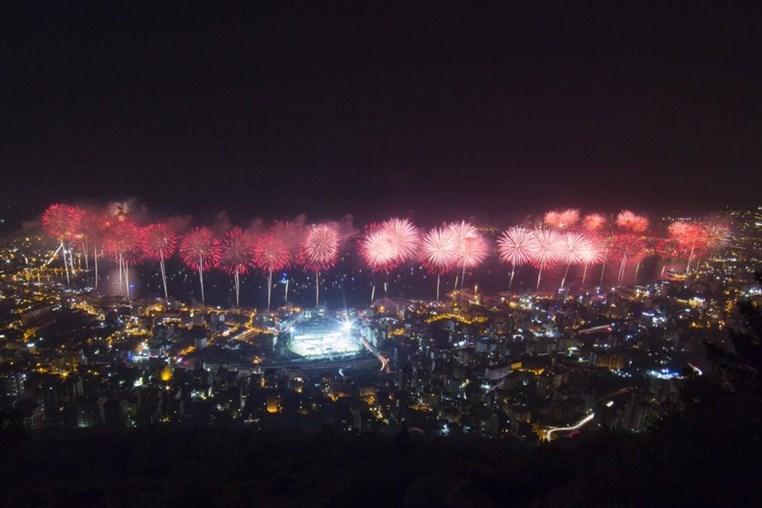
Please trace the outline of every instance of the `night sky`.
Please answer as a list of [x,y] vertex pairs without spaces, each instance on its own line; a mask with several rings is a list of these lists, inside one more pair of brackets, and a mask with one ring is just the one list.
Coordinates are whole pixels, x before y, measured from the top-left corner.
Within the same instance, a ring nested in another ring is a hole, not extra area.
[[458,214],[498,217],[567,205],[614,211],[626,207],[641,211],[762,205],[762,2],[480,2],[243,2],[239,8],[228,2],[70,2],[31,0],[1,6],[0,145],[0,199],[10,207],[36,213],[50,201],[135,197],[152,209],[201,214],[222,209],[268,217],[305,212],[313,216],[353,213],[362,217],[406,211],[435,214],[443,219]]

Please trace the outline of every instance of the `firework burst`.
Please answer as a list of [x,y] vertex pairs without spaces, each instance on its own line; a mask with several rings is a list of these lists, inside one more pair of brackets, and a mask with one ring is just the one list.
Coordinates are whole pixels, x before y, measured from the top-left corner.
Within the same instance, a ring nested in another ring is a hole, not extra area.
[[431,271],[437,273],[437,300],[439,300],[440,286],[441,275],[452,269],[458,261],[458,242],[456,237],[450,229],[446,228],[434,228],[427,232],[422,241],[421,249],[424,265]]
[[589,243],[585,236],[579,233],[573,232],[568,232],[563,235],[562,242],[562,247],[559,253],[559,261],[566,263],[566,268],[561,283],[561,288],[564,287],[566,278],[568,274],[569,269],[572,264],[578,264],[582,262],[582,252],[585,244]]
[[689,274],[691,264],[697,249],[699,250],[703,248],[705,244],[706,238],[704,229],[700,224],[686,221],[677,221],[668,226],[668,231],[670,238],[676,241],[682,250],[688,253],[688,257],[686,265],[685,272]]
[[254,260],[257,266],[262,270],[268,272],[268,294],[267,299],[269,310],[271,303],[272,275],[274,271],[286,269],[290,263],[291,251],[287,236],[279,234],[279,227],[277,224],[267,233],[259,237],[254,248]]
[[618,215],[616,221],[617,226],[622,229],[635,233],[643,233],[649,228],[649,221],[647,217],[637,215],[628,210],[623,210]]
[[[47,263],[48,264],[54,259],[59,251],[61,251],[66,275],[67,283],[70,283],[70,270],[73,274],[74,269],[71,251],[70,243],[76,239],[77,232],[84,213],[80,208],[62,204],[52,204],[43,213],[41,219],[44,229],[54,238],[59,241],[59,246]],[[68,265],[67,262],[67,252],[68,254]]]
[[338,232],[335,227],[328,224],[320,224],[310,226],[305,234],[302,246],[302,251],[303,263],[306,269],[315,272],[316,281],[316,306],[319,306],[319,274],[321,270],[326,270],[332,267],[336,262],[338,257],[340,240]]
[[529,250],[531,254],[531,261],[538,269],[537,289],[539,289],[543,269],[550,267],[559,260],[564,248],[563,237],[553,230],[541,228],[536,228],[533,233],[532,240]]
[[455,264],[462,269],[461,280],[461,287],[462,289],[466,269],[472,269],[477,267],[485,260],[489,253],[489,245],[482,235],[478,231],[476,227],[470,223],[462,221],[460,222],[452,223],[447,226],[447,230],[454,236],[457,244]]
[[606,226],[607,220],[605,216],[596,213],[592,213],[585,216],[582,223],[582,228],[586,231],[590,233],[594,233],[599,231]]
[[208,270],[215,266],[220,256],[220,247],[219,242],[209,228],[203,227],[197,227],[185,234],[180,241],[180,255],[184,263],[191,269],[199,271],[199,276],[202,300],[203,304],[205,301],[203,274],[204,270]]
[[148,258],[159,261],[160,271],[162,277],[165,300],[168,300],[167,278],[165,264],[165,260],[173,255],[176,249],[177,240],[177,236],[173,230],[166,224],[152,224],[143,228],[142,235],[142,247],[144,255]]
[[220,243],[220,253],[215,265],[225,273],[234,277],[234,282],[236,302],[236,307],[239,307],[240,297],[240,275],[248,273],[249,268],[254,265],[254,241],[251,235],[240,228],[233,228],[225,233]]
[[521,227],[512,227],[502,233],[498,240],[498,253],[501,260],[506,263],[510,263],[512,267],[509,284],[509,288],[511,288],[515,273],[515,267],[530,263],[532,259],[533,232]]
[[574,227],[579,222],[580,214],[578,209],[567,209],[565,210],[555,210],[547,212],[544,216],[544,222],[546,226],[556,229],[565,230]]
[[582,285],[585,283],[587,270],[589,265],[601,262],[604,258],[604,249],[600,242],[595,238],[586,238],[580,247],[579,256],[580,261],[584,266]]

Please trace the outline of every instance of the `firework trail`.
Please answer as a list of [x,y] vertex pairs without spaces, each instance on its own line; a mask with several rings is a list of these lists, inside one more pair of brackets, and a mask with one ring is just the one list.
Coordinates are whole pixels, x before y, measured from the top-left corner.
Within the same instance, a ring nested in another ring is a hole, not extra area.
[[91,209],[85,211],[80,222],[79,228],[82,246],[85,258],[86,269],[89,270],[89,253],[92,247],[94,266],[94,286],[97,290],[99,281],[98,264],[98,251],[104,240],[104,235],[108,226],[105,218],[103,214],[97,210]]
[[425,266],[430,270],[437,273],[437,284],[436,299],[439,300],[440,290],[441,275],[449,271],[457,263],[458,257],[458,240],[449,228],[434,228],[427,232],[422,241],[421,252]]
[[[79,208],[61,204],[52,204],[43,212],[41,220],[44,228],[52,237],[59,241],[59,247],[56,252],[61,251],[65,269],[67,284],[70,284],[70,267],[73,274],[74,268],[71,259],[71,254],[69,251],[69,262],[67,265],[67,243],[71,243],[75,238],[84,212]],[[49,264],[55,256],[54,254],[46,264]]]
[[622,283],[624,279],[625,268],[627,264],[642,258],[643,252],[645,249],[645,242],[638,235],[631,233],[623,233],[615,235],[612,246],[612,251],[615,257],[620,260],[620,266],[617,278],[617,283]]
[[141,263],[143,259],[142,240],[142,231],[134,223],[126,221],[117,221],[111,225],[107,232],[106,241],[106,248],[112,255],[118,264],[120,285],[124,281],[124,293],[129,299],[131,296],[129,278],[129,266]]
[[574,227],[579,222],[580,214],[578,209],[567,209],[565,210],[555,210],[547,212],[544,216],[544,222],[546,226],[554,229],[565,230]]
[[532,259],[533,232],[521,227],[512,227],[502,233],[498,240],[498,253],[501,260],[506,263],[510,263],[512,265],[509,283],[509,290],[512,286],[516,267],[530,263]]
[[340,240],[338,231],[334,226],[327,224],[320,224],[310,226],[307,231],[302,244],[302,251],[303,263],[306,269],[315,272],[316,294],[316,307],[319,306],[319,275],[321,270],[325,270],[331,268],[336,262],[338,257]]
[[185,234],[180,241],[180,255],[184,263],[192,270],[198,270],[201,290],[202,303],[205,303],[205,299],[203,279],[203,271],[208,270],[215,266],[220,256],[220,247],[219,242],[208,228],[204,227],[200,228],[197,227]]
[[461,289],[463,287],[466,269],[472,269],[477,267],[485,260],[489,253],[489,244],[473,225],[464,221],[448,224],[446,228],[455,238],[457,244],[455,264],[462,269],[461,280]]
[[265,234],[259,237],[254,248],[254,260],[257,266],[262,270],[268,272],[268,281],[267,306],[270,310],[271,300],[272,278],[273,271],[286,269],[290,263],[291,251],[287,236],[282,234],[282,225],[276,224],[273,228]]
[[562,279],[560,288],[563,289],[569,269],[572,264],[578,264],[582,262],[582,250],[589,241],[582,234],[574,232],[566,232],[562,238],[562,247],[559,252],[559,260],[566,263],[566,268]]
[[538,269],[537,289],[539,289],[543,269],[551,266],[559,260],[564,247],[562,236],[553,230],[537,228],[534,231],[532,241],[529,248],[532,262]]
[[254,265],[254,241],[251,235],[240,228],[236,227],[225,233],[219,244],[219,255],[216,261],[216,267],[225,273],[234,277],[234,282],[236,302],[236,307],[240,307],[240,275],[248,273],[249,268]]
[[171,257],[175,252],[177,241],[177,235],[167,224],[157,223],[144,227],[142,233],[142,247],[145,257],[159,261],[160,271],[162,277],[165,300],[168,300],[167,278],[166,276],[165,259]]

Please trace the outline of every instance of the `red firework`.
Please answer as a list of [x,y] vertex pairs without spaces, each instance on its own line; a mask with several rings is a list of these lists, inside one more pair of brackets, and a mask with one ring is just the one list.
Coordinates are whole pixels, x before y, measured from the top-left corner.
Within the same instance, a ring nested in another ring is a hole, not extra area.
[[544,217],[544,223],[548,226],[557,229],[568,229],[574,226],[579,220],[580,212],[576,209],[568,209],[564,210],[555,210],[547,212]]
[[168,299],[168,293],[166,275],[166,270],[164,260],[168,257],[172,256],[176,248],[177,240],[177,236],[171,227],[166,224],[153,224],[143,228],[142,234],[142,246],[145,256],[159,261],[160,270],[162,277],[165,299]]
[[228,275],[243,274],[247,274],[250,267],[254,266],[254,261],[253,256],[255,243],[251,235],[240,228],[236,227],[226,232],[220,243],[219,255],[216,261],[216,267]]
[[186,265],[193,270],[198,270],[199,274],[202,302],[205,303],[205,297],[203,279],[203,271],[208,270],[215,266],[220,256],[220,247],[219,242],[208,228],[204,227],[200,228],[196,227],[184,235],[180,242],[180,255]]
[[290,256],[290,249],[283,237],[276,232],[274,227],[271,231],[259,237],[256,242],[254,249],[254,259],[255,263],[261,270],[270,272],[284,269],[288,267]]
[[582,227],[585,231],[592,233],[600,231],[606,224],[607,220],[605,216],[596,213],[592,213],[585,216],[583,220]]
[[254,248],[255,242],[251,235],[240,228],[234,228],[226,232],[220,243],[220,254],[216,261],[216,265],[220,270],[229,275],[233,275],[235,287],[236,306],[239,306],[240,288],[240,274],[247,274],[249,267],[254,266]]
[[636,233],[643,233],[648,229],[649,221],[647,217],[637,215],[628,210],[623,210],[618,215],[616,221],[617,226],[623,229]]
[[669,226],[668,230],[670,238],[676,241],[682,250],[689,254],[686,266],[686,272],[690,272],[690,265],[697,250],[699,251],[704,248],[706,241],[706,233],[704,229],[700,224],[686,221],[676,221]]
[[288,221],[281,222],[277,220],[271,228],[271,234],[288,249],[287,263],[285,268],[292,264],[302,264],[301,251],[304,235],[304,228],[299,224]]
[[170,257],[174,254],[177,243],[177,236],[171,227],[166,224],[152,224],[143,228],[142,237],[142,248],[146,257],[156,260],[161,260]]
[[333,266],[337,261],[339,250],[339,235],[335,228],[327,224],[318,224],[309,227],[303,241],[302,246],[303,264],[308,270],[318,271],[327,269]]
[[132,222],[124,221],[113,224],[107,231],[106,238],[106,249],[114,256],[115,260],[119,262],[124,266],[129,266],[139,264],[143,261],[144,257],[142,246],[142,230]]
[[645,242],[640,236],[630,233],[614,235],[612,247],[613,256],[617,259],[623,259],[627,262],[631,262],[636,255],[645,251],[646,246]]
[[187,233],[181,238],[179,249],[180,255],[183,261],[190,269],[197,270],[208,270],[215,266],[220,256],[220,246],[212,231],[205,227],[196,227]]
[[74,238],[78,232],[80,223],[85,212],[79,208],[63,204],[52,204],[43,213],[41,219],[44,229],[52,236],[58,240],[63,241],[70,240]]
[[291,235],[285,234],[284,223],[277,224],[267,233],[259,237],[254,248],[254,260],[257,266],[264,271],[268,272],[268,309],[270,306],[271,300],[272,278],[273,271],[282,270],[288,267],[291,259],[291,250],[289,242]]

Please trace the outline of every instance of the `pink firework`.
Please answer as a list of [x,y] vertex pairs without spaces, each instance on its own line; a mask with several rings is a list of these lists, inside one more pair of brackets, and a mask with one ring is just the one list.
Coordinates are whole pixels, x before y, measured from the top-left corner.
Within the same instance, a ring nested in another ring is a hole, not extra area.
[[234,279],[236,302],[236,306],[239,307],[240,287],[240,274],[244,274],[248,273],[248,269],[254,265],[254,241],[251,235],[240,228],[236,227],[226,232],[220,243],[220,254],[217,260],[216,265],[220,270],[229,275],[233,275]]
[[606,217],[600,214],[594,213],[585,216],[582,223],[582,228],[586,231],[590,233],[598,232],[606,225],[607,221]]
[[516,266],[519,266],[530,263],[532,259],[533,232],[521,227],[512,227],[502,233],[498,240],[498,253],[501,260],[506,263],[510,263],[512,266],[509,284],[510,289],[514,278]]
[[273,272],[277,270],[282,270],[288,267],[290,262],[291,252],[288,236],[281,234],[280,226],[277,223],[269,232],[259,237],[254,248],[254,260],[257,266],[264,271],[268,272],[268,309],[270,308],[271,302],[272,276]]
[[461,289],[463,286],[463,281],[466,269],[472,269],[477,267],[485,260],[489,253],[489,245],[482,235],[480,234],[475,226],[464,221],[448,224],[447,228],[456,239],[457,245],[457,250],[456,265],[462,269],[461,280]]
[[106,248],[114,257],[116,262],[118,263],[120,283],[124,280],[125,294],[130,298],[129,270],[129,266],[138,264],[142,261],[144,256],[142,248],[142,231],[133,223],[125,220],[113,223],[107,231],[106,240]]
[[203,279],[203,271],[208,270],[215,266],[220,255],[220,247],[219,242],[209,228],[203,227],[196,227],[184,235],[181,240],[179,251],[184,263],[190,268],[199,272],[202,302],[205,302]]
[[142,237],[142,248],[146,257],[159,261],[160,270],[162,278],[165,300],[168,299],[168,293],[166,276],[165,259],[172,256],[175,252],[177,241],[177,236],[173,230],[166,224],[152,224],[143,228]]
[[[83,214],[82,210],[76,207],[62,204],[52,204],[43,213],[41,219],[44,229],[53,237],[59,241],[59,247],[47,263],[48,264],[53,260],[60,250],[62,253],[67,281],[70,284],[70,277],[69,273],[74,271],[73,261],[71,251],[70,243],[75,240]],[[68,255],[68,265],[67,262],[67,253]]]
[[[367,227],[365,234],[358,240],[358,253],[372,272],[388,271],[393,267],[396,261],[396,250],[391,237],[376,223]],[[376,286],[375,281],[373,279],[370,299],[372,303],[375,299],[375,294]]]
[[381,271],[390,269],[394,264],[396,260],[396,250],[391,238],[386,233],[382,227],[374,224],[366,228],[366,233],[358,240],[358,251],[361,257],[369,268],[373,271]]
[[628,210],[623,210],[618,215],[616,221],[617,226],[625,230],[635,233],[643,233],[649,228],[649,221],[647,217],[637,215]]
[[413,258],[416,254],[419,248],[421,235],[419,230],[409,219],[403,218],[392,218],[383,222],[380,227],[393,250],[393,266],[395,267]]
[[566,232],[562,238],[562,248],[559,253],[559,261],[566,263],[566,268],[561,283],[561,288],[564,287],[566,278],[568,274],[569,269],[572,264],[578,264],[582,262],[582,251],[585,244],[589,242],[587,240],[582,234],[574,232]]
[[580,247],[579,255],[580,261],[584,266],[582,285],[585,283],[587,270],[589,265],[598,263],[604,260],[604,248],[600,242],[595,238],[587,238]]
[[335,228],[327,224],[318,224],[309,227],[304,237],[302,248],[303,263],[306,269],[314,271],[316,278],[316,306],[319,306],[319,272],[333,266],[336,262],[338,257],[340,240],[338,232]]
[[458,258],[458,241],[456,237],[449,228],[434,228],[427,232],[422,241],[421,249],[424,265],[433,272],[437,273],[437,300],[439,300],[441,274],[445,273],[453,268],[457,262]]
[[555,210],[547,212],[544,217],[544,224],[555,229],[569,229],[578,223],[580,214],[578,209],[567,209],[565,210]]
[[564,248],[564,244],[562,236],[552,230],[541,228],[536,228],[533,234],[533,240],[530,246],[531,261],[538,269],[537,289],[539,289],[543,269],[551,266],[557,262],[560,258]]

